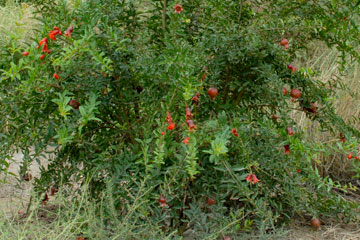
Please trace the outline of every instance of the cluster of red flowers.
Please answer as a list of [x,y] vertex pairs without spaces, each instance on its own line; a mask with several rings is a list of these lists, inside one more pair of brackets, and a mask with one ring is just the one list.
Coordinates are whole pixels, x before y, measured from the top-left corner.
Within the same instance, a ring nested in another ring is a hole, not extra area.
[[[42,60],[45,58],[45,53],[49,53],[47,54],[51,53],[51,50],[49,50],[48,42],[48,38],[46,37],[39,41],[39,45],[37,47],[38,49],[42,48],[42,52],[44,53],[40,56],[40,60]],[[55,26],[52,31],[49,32],[49,38],[54,41],[58,40],[56,38],[57,35],[62,35],[62,34],[61,30],[57,27]],[[73,27],[71,26],[66,30],[64,35],[68,37],[71,37],[71,33],[73,32]],[[54,72],[53,76],[55,79],[59,79],[59,75],[55,73]],[[29,54],[29,52],[25,51],[27,52],[23,52],[23,56],[28,56]]]
[[46,53],[50,53],[51,52],[48,48],[48,40],[46,37],[44,38],[39,42],[39,46],[36,47],[38,48],[39,50],[41,46],[43,47],[42,50],[42,52]]
[[232,128],[232,133],[234,136],[238,137],[239,135],[236,128],[234,128],[233,130]]
[[169,112],[167,114],[166,121],[167,121],[169,125],[168,125],[167,129],[171,131],[175,128],[175,123],[173,123],[173,120]]
[[49,38],[55,41],[57,40],[56,37],[56,35],[62,35],[62,33],[59,28],[55,26],[54,29],[55,30],[50,31],[49,36]]
[[[353,153],[351,153],[353,152],[349,153],[347,157],[348,159],[352,159],[353,157]],[[354,158],[360,161],[360,157],[356,156]]]
[[[197,128],[197,127],[192,119],[193,115],[192,115],[190,107],[186,106],[185,109],[185,120],[188,126],[189,130],[189,131],[196,130]],[[171,131],[175,128],[175,124],[169,112],[167,112],[166,120],[168,124],[167,129]],[[190,137],[186,137],[182,142],[186,144],[189,144]],[[165,133],[163,132],[161,132],[161,135],[165,135]]]
[[197,128],[197,126],[195,125],[193,120],[192,119],[193,114],[192,116],[191,111],[189,107],[186,107],[186,112],[185,116],[186,122],[188,126],[190,131],[198,129]]

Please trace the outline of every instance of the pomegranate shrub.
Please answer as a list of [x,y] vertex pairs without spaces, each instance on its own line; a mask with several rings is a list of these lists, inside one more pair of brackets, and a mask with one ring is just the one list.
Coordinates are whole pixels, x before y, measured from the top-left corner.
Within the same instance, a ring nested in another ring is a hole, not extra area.
[[[342,66],[346,67],[346,55],[358,59],[359,28],[357,24],[359,9],[357,1],[301,1],[295,0],[263,1],[200,0],[166,1],[142,1],[88,0],[70,7],[61,1],[37,1],[39,13],[42,17],[43,29],[34,38],[36,42],[24,49],[13,45],[1,61],[3,68],[1,79],[1,153],[5,158],[13,149],[21,149],[25,154],[21,174],[27,174],[27,167],[31,161],[38,160],[48,146],[53,146],[50,164],[35,181],[39,195],[58,186],[89,182],[93,199],[99,199],[107,183],[111,183],[115,199],[114,206],[120,217],[132,210],[128,207],[137,199],[130,197],[137,194],[147,204],[137,212],[136,224],[140,226],[147,218],[166,233],[177,229],[180,234],[190,228],[203,235],[239,234],[254,227],[265,234],[297,214],[307,219],[335,216],[342,221],[354,219],[357,204],[342,197],[339,193],[356,190],[354,183],[339,182],[329,176],[320,176],[314,165],[322,154],[356,152],[359,132],[336,115],[332,102],[334,89],[343,87],[339,78],[330,79],[326,84],[316,79],[317,72],[293,64],[296,54],[312,40],[320,40],[343,51]],[[324,130],[338,136],[338,141],[331,143],[306,142],[294,119],[289,116],[294,111],[303,111]],[[354,159],[354,170],[358,171],[358,159]]]

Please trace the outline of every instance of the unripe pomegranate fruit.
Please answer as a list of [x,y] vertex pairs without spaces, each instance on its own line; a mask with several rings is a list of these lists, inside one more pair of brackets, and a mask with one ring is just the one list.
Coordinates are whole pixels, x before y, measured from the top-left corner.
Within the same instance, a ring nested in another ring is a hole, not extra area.
[[297,88],[293,89],[292,89],[290,94],[291,94],[292,97],[296,99],[301,97],[302,94],[301,91]]
[[208,89],[208,94],[210,98],[211,99],[215,99],[218,94],[218,90],[216,88],[212,87]]

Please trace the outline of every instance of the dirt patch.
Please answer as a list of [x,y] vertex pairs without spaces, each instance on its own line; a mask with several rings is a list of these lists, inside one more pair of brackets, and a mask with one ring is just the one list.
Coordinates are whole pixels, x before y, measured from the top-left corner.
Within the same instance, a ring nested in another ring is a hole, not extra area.
[[[7,176],[4,183],[0,183],[1,184],[0,191],[0,212],[7,215],[11,213],[19,211],[24,212],[31,196],[32,184],[35,178],[40,176],[40,167],[38,163],[34,161],[29,167],[29,172],[32,176],[31,180],[27,182],[23,178],[19,176],[19,172],[23,156],[23,153],[16,153],[13,158],[13,162],[11,162],[8,171],[15,174],[17,176],[13,176],[9,174]],[[48,163],[47,159],[41,159],[41,164],[46,168]],[[0,175],[1,179],[5,175]]]

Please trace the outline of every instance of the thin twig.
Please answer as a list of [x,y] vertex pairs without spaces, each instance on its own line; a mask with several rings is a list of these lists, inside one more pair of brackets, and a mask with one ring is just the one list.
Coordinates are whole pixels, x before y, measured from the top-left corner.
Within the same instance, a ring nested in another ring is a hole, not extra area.
[[167,7],[166,9],[167,5],[167,0],[164,0],[164,3],[162,15],[162,26],[164,33],[166,30],[166,17]]
[[241,0],[240,3],[240,8],[238,18],[238,22],[240,22],[242,13],[243,0]]

